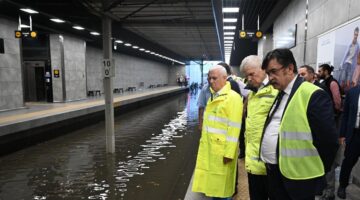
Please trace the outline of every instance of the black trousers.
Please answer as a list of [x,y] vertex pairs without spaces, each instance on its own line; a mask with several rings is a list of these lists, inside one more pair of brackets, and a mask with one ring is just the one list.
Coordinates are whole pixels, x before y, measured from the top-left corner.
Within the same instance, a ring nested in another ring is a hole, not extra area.
[[281,173],[278,165],[270,164],[266,164],[269,195],[270,199],[275,200],[315,200],[315,195],[316,187],[321,179],[317,178],[305,180],[291,180],[284,177]]
[[347,187],[349,183],[349,179],[352,169],[357,162],[360,155],[360,147],[359,149],[360,143],[360,130],[354,130],[353,136],[351,137],[350,141],[346,144],[345,149],[344,155],[344,159],[342,163],[340,174],[340,186],[345,187]]
[[268,192],[267,178],[266,175],[256,175],[248,173],[248,180],[249,190],[250,200],[268,200],[269,197]]

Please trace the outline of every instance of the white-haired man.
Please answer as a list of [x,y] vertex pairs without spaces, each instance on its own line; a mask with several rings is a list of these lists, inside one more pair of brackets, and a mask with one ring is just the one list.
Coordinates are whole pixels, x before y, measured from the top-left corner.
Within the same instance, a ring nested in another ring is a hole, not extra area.
[[248,174],[249,195],[251,200],[266,200],[269,198],[265,164],[259,157],[259,152],[260,142],[266,119],[278,93],[278,90],[274,89],[269,83],[269,81],[265,71],[261,69],[262,61],[259,56],[251,55],[244,58],[240,66],[240,70],[244,73],[247,80],[247,84],[246,88],[253,90],[249,93],[246,107],[245,129],[245,144],[246,148],[245,155],[245,167]]
[[216,199],[227,199],[231,198],[235,191],[237,161],[239,146],[238,140],[241,126],[243,104],[241,96],[232,90],[230,84],[227,80],[227,74],[224,67],[217,65],[209,69],[208,79],[211,89],[211,96],[206,106],[204,114],[202,131],[195,169],[192,190],[195,192],[199,192],[203,193],[207,196]]

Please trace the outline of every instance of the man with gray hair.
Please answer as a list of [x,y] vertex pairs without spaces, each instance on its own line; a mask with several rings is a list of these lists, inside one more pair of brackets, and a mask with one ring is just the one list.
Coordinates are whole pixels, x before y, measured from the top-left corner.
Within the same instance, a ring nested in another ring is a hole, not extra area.
[[238,140],[241,126],[243,104],[241,96],[231,89],[230,83],[227,80],[227,74],[224,67],[217,65],[209,69],[208,80],[210,85],[211,95],[207,103],[203,119],[202,131],[199,145],[192,189],[195,192],[200,192],[205,194],[206,196],[218,199],[230,199],[235,192],[235,188],[237,161],[239,146]]
[[249,94],[247,104],[244,108],[245,122],[245,165],[248,175],[249,194],[251,200],[266,200],[269,198],[265,164],[259,157],[260,142],[266,119],[278,93],[278,90],[274,89],[270,84],[267,76],[264,70],[261,69],[262,61],[259,56],[251,55],[244,58],[240,66],[240,70],[244,73],[247,80],[247,84],[246,88],[253,90]]

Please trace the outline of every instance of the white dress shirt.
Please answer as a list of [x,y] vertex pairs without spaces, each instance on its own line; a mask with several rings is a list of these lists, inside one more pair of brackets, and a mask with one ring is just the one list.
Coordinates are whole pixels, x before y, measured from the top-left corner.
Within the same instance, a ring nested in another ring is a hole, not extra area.
[[[294,78],[288,85],[284,91],[284,95],[277,110],[275,112],[270,122],[266,128],[265,131],[262,142],[261,149],[261,158],[265,163],[276,164],[278,163],[277,156],[277,151],[278,137],[281,119],[287,102],[293,86],[297,76],[294,77]],[[274,109],[276,102],[275,102],[270,112],[269,116],[270,116]]]

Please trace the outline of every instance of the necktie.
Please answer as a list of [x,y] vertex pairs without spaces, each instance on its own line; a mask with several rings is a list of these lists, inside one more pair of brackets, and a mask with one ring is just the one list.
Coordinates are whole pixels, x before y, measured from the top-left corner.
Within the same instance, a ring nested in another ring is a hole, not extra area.
[[276,98],[275,102],[276,100],[276,102],[275,106],[270,115],[267,119],[265,124],[265,128],[268,125],[272,118],[278,108],[285,93],[286,92],[280,91],[277,97]]

